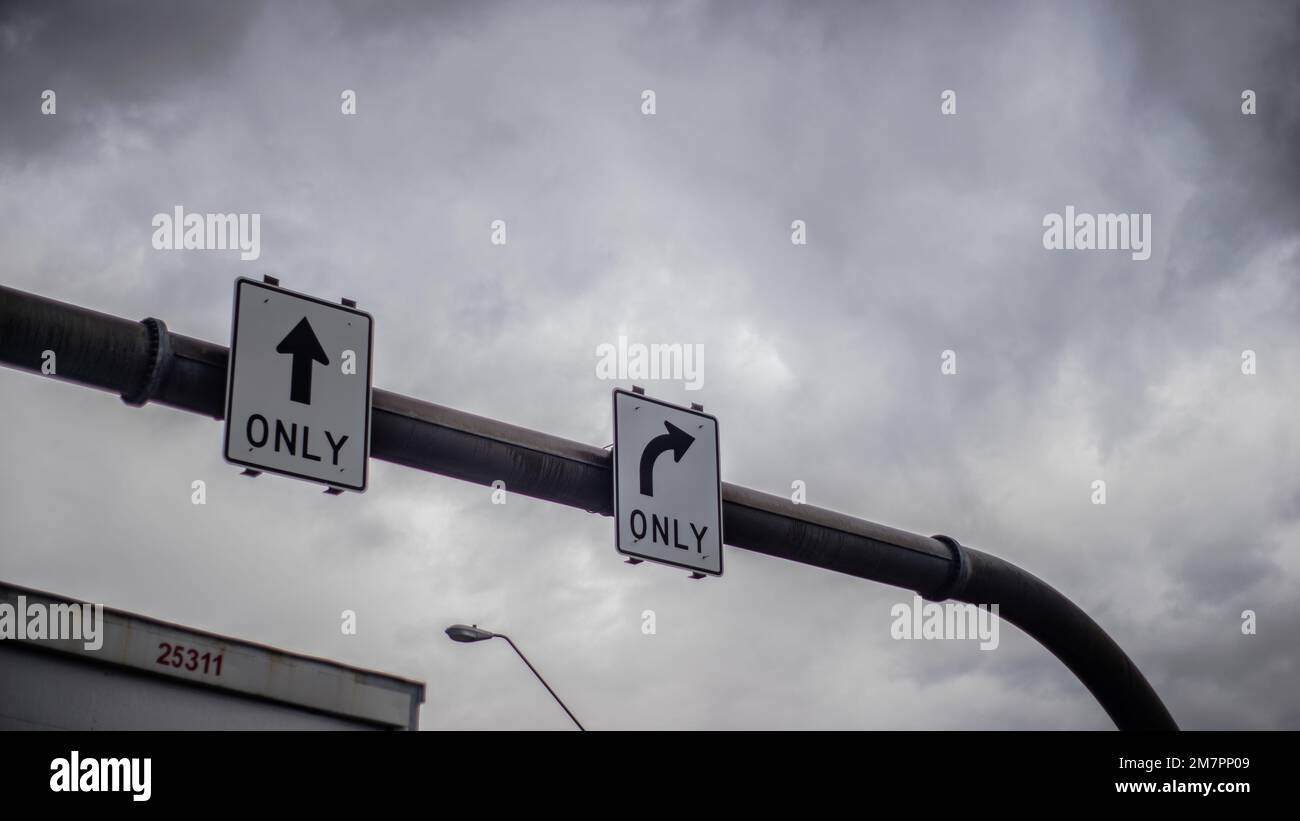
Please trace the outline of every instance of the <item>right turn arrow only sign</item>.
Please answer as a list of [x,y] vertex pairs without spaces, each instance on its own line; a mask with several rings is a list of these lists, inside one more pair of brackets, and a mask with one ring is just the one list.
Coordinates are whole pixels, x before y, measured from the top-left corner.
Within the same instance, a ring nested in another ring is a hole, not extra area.
[[614,393],[614,464],[616,547],[620,553],[714,575],[722,575],[722,529],[720,464],[717,421],[714,416],[618,389]]

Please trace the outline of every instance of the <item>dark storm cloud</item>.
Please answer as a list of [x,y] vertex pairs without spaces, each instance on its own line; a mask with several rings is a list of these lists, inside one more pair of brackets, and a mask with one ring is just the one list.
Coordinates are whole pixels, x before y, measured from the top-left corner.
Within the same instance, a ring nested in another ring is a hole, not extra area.
[[341,31],[364,36],[394,34],[414,37],[443,36],[463,36],[471,31],[476,23],[504,8],[508,8],[508,4],[470,0],[439,0],[433,3],[426,0],[334,0],[332,6]]
[[40,111],[42,91],[56,91],[59,115],[90,125],[108,109],[131,115],[130,106],[156,104],[160,95],[183,88],[200,78],[209,83],[237,53],[238,47],[256,20],[262,6],[261,0],[231,0],[227,2],[164,2],[160,0],[126,0],[122,2],[8,2],[0,5],[0,107],[5,113],[4,127],[0,129],[0,150],[21,161],[51,150],[71,136]]
[[[1262,1],[1236,3],[1120,3],[1115,6],[1114,29],[1130,33],[1133,63],[1128,98],[1135,123],[1153,117],[1189,124],[1203,143],[1206,160],[1197,173],[1206,181],[1189,207],[1187,216],[1171,227],[1181,250],[1170,277],[1168,299],[1178,300],[1178,290],[1199,280],[1223,278],[1252,247],[1280,235],[1293,236],[1300,225],[1300,8],[1294,4]],[[1257,94],[1257,114],[1243,118],[1241,93],[1248,88]]]

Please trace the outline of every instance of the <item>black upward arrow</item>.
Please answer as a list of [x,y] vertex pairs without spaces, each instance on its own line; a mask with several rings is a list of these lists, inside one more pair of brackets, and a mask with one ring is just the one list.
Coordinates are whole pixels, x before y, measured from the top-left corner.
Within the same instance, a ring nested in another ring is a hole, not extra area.
[[291,401],[311,405],[311,393],[313,361],[328,366],[329,361],[307,318],[303,317],[278,345],[276,352],[293,356],[290,397]]
[[674,462],[679,462],[695,439],[666,420],[664,424],[668,432],[651,439],[643,451],[640,462],[640,491],[642,495],[653,496],[653,467],[658,457],[664,452],[672,450],[674,455]]

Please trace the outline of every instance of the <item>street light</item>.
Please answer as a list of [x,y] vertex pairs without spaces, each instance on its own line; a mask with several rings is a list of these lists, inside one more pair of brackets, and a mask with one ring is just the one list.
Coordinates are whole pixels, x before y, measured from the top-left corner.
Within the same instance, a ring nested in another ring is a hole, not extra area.
[[475,642],[493,638],[496,634],[479,629],[475,626],[467,626],[462,624],[458,624],[447,628],[446,631],[447,635],[455,641],[465,643]]
[[495,638],[504,638],[507,642],[564,710],[581,732],[586,730],[536,669],[507,635],[483,630],[474,625],[455,624],[445,629],[446,634],[454,641],[465,643],[477,642]]

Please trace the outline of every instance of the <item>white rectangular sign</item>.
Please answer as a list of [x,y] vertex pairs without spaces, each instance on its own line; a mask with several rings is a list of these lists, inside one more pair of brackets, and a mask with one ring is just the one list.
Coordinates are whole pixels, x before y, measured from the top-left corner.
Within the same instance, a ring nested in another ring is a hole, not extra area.
[[614,394],[614,471],[616,546],[620,553],[714,575],[722,575],[722,516],[719,443],[716,417],[649,398],[643,395],[615,389]]
[[226,404],[225,459],[236,464],[362,492],[367,486],[370,435],[373,320],[368,313],[241,277],[236,282]]

